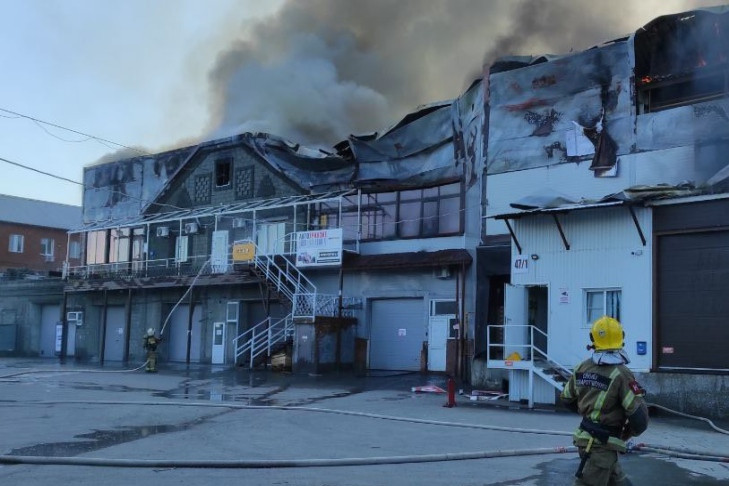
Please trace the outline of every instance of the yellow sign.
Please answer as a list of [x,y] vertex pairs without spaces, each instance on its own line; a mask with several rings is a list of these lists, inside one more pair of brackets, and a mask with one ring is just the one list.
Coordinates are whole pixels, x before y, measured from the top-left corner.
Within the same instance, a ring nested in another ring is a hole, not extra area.
[[238,262],[247,262],[252,260],[255,256],[255,244],[250,242],[248,243],[235,243],[233,246],[233,251],[232,253],[233,261]]

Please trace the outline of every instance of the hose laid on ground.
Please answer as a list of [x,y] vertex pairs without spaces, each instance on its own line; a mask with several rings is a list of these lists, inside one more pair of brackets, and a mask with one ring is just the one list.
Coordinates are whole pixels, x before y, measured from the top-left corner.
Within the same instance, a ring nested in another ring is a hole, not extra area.
[[436,462],[492,458],[577,452],[577,447],[564,447],[525,449],[418,455],[325,459],[267,460],[145,460],[74,457],[18,456],[0,456],[0,463],[11,464],[61,465],[120,467],[164,468],[285,468],[353,466],[417,463]]
[[671,409],[654,403],[647,403],[647,407],[652,407],[683,417],[697,420],[702,421],[709,424],[711,428],[720,433],[729,435],[729,431],[720,428],[715,425],[710,419],[703,417],[688,414]]
[[[278,468],[346,466],[449,461],[559,453],[576,452],[576,447],[565,447],[513,450],[506,450],[437,454],[382,457],[327,459],[273,460],[246,461],[242,460],[192,460],[142,460],[71,457],[23,456],[0,455],[0,464],[78,465],[84,466],[134,467],[217,468]],[[517,428],[477,424],[428,420],[332,409],[294,406],[267,406],[224,403],[165,401],[109,401],[53,400],[47,401],[25,402],[31,404],[72,404],[186,406],[260,410],[265,409],[328,413],[422,424],[550,435],[572,436],[572,432]],[[641,452],[656,453],[677,458],[716,462],[729,462],[729,456],[725,455],[708,454],[703,451],[640,443],[629,447],[629,452]]]
[[28,370],[7,375],[0,376],[0,380],[28,374],[39,373],[77,373],[81,372],[88,373],[125,373],[137,371],[147,365],[148,361],[147,360],[138,367],[133,369],[115,370],[103,370],[81,369],[66,369],[62,370],[58,369],[36,369]]

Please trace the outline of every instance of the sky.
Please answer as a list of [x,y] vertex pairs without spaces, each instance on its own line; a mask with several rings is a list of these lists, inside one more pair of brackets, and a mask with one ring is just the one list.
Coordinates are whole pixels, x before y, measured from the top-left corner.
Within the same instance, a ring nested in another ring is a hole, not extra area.
[[360,134],[383,130],[420,105],[455,98],[483,73],[483,66],[503,55],[561,54],[582,50],[629,34],[656,17],[718,3],[704,0],[393,0],[0,0],[0,193],[80,206],[82,186],[12,165],[8,161],[81,182],[84,167],[107,160],[167,150],[248,131],[264,131],[312,146],[329,147],[353,133]]

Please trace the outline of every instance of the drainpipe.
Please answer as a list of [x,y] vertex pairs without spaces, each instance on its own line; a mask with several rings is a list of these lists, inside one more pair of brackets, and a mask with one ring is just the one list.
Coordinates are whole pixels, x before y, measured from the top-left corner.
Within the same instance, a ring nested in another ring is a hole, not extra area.
[[188,325],[187,340],[186,359],[186,363],[189,367],[190,361],[191,347],[192,331],[193,321],[194,303],[193,298],[194,290],[190,287],[189,302]]
[[[463,325],[459,311],[457,314],[459,327],[458,328],[458,338],[456,352],[456,366],[455,375],[460,378],[462,373],[462,352],[463,354],[462,345]],[[455,280],[456,284],[455,295],[457,304],[461,302],[460,277],[460,271]]]
[[100,349],[99,358],[100,364],[102,367],[104,363],[105,351],[105,342],[107,322],[107,312],[108,296],[108,292],[105,288],[103,291],[103,299],[102,314],[100,336]]
[[63,299],[61,309],[62,336],[61,341],[61,349],[59,359],[61,364],[65,363],[67,351],[68,325],[66,317],[67,317],[67,302],[68,294],[65,290],[63,294]]
[[124,345],[123,358],[123,362],[128,362],[129,358],[129,353],[131,333],[132,293],[131,286],[128,291],[127,299],[125,309],[125,333],[126,337]]
[[461,361],[461,375],[460,373],[461,380],[465,380],[466,364],[466,358],[465,347],[467,330],[465,318],[466,276],[466,268],[465,264],[461,264],[460,274],[459,277],[461,280],[461,297],[460,301],[461,305],[459,324],[460,335]]

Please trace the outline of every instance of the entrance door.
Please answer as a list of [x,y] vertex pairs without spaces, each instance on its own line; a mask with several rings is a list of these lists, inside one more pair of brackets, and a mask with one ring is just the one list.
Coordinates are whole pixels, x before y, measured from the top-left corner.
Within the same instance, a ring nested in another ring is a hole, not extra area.
[[[188,327],[189,313],[190,305],[179,305],[171,315],[169,325],[169,360],[177,362],[186,362],[187,358]],[[202,316],[201,306],[194,306],[192,318],[192,327],[190,341],[190,363],[199,363],[201,359],[202,324],[201,320]]]
[[109,306],[107,309],[104,356],[104,361],[123,361],[124,357],[124,345],[126,341],[125,328],[125,310],[124,306]]
[[225,322],[216,322],[213,324],[212,357],[212,364],[225,364],[225,333],[226,327]]
[[428,369],[431,371],[446,371],[446,345],[449,333],[448,327],[452,317],[448,316],[431,316],[429,320],[428,347]]
[[[534,347],[544,353],[548,353],[548,341],[547,337],[548,327],[548,286],[530,286],[528,289],[529,299],[527,323],[535,327],[534,334]],[[539,359],[543,359],[544,355],[537,352],[534,358]]]
[[506,284],[504,298],[505,302],[504,321],[504,355],[503,359],[507,359],[515,353],[517,353],[521,359],[527,359],[529,352],[527,345],[528,341],[527,314],[527,288],[523,286],[515,286],[510,284]]
[[56,341],[56,325],[59,321],[60,313],[60,306],[56,305],[43,305],[41,309],[41,331],[39,351],[40,357],[47,358],[51,358],[55,357]]
[[75,321],[67,323],[67,339],[66,356],[71,357],[75,356],[76,331],[77,326]]

